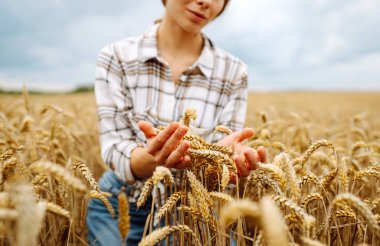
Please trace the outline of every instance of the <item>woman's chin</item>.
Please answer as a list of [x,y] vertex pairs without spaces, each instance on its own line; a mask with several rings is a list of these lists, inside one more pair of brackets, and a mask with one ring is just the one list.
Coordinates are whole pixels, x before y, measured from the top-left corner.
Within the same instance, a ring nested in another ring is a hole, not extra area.
[[198,24],[193,23],[189,22],[191,23],[187,23],[184,25],[182,25],[182,29],[186,32],[192,34],[197,34],[201,32],[203,26],[201,26]]

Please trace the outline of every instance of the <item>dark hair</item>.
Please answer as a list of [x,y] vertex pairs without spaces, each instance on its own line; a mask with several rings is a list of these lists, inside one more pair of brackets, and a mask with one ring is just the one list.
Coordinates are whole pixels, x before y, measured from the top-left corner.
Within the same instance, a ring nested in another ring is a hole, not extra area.
[[[224,5],[221,11],[216,17],[217,17],[223,13],[230,0],[225,0],[225,1]],[[165,4],[166,6],[166,1],[168,0],[161,0],[164,6]]]

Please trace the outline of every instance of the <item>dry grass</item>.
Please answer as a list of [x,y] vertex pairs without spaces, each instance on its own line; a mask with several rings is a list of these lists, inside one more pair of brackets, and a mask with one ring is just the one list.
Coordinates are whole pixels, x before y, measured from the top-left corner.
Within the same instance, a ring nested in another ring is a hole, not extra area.
[[[268,153],[268,163],[263,164],[247,178],[239,179],[237,186],[228,186],[230,172],[236,171],[231,161],[232,149],[215,146],[190,133],[185,138],[191,142],[190,154],[194,163],[183,175],[184,179],[180,185],[173,185],[173,179],[167,169],[161,168],[147,181],[145,192],[140,198],[139,205],[144,203],[146,198],[161,182],[173,191],[159,210],[159,218],[149,217],[148,225],[162,218],[166,224],[152,232],[150,227],[141,245],[152,245],[166,238],[180,245],[229,245],[231,237],[240,245],[377,245],[380,239],[379,234],[380,203],[378,199],[380,170],[380,116],[377,109],[380,104],[380,94],[372,93],[260,93],[250,95],[247,122],[247,126],[255,127],[256,135],[247,142],[251,147],[266,146]],[[21,245],[28,240],[28,245],[85,245],[86,228],[85,223],[86,205],[89,198],[99,199],[109,208],[105,194],[100,192],[96,181],[105,169],[100,157],[95,102],[92,94],[54,95],[29,96],[25,91],[23,96],[0,95],[0,245]],[[119,211],[125,215],[119,222],[121,236],[125,237],[129,227],[129,219],[126,214],[125,197],[119,196],[120,203],[124,204]],[[191,125],[196,113],[191,111],[183,122]],[[217,130],[229,135],[229,130],[221,126]],[[115,213],[111,206],[110,213]]]

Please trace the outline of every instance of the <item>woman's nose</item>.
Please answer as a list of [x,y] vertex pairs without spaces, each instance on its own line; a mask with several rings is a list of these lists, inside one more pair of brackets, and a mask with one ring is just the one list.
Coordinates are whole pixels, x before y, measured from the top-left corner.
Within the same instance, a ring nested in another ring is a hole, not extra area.
[[203,5],[203,6],[207,6],[207,7],[214,1],[212,0],[197,0],[197,3]]

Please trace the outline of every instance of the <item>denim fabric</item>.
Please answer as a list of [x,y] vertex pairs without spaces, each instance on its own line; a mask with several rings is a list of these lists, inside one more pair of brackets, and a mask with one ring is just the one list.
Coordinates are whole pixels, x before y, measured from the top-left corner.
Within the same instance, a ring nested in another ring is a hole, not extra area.
[[[99,181],[100,190],[112,193],[112,197],[108,197],[108,199],[114,209],[116,214],[115,218],[113,218],[104,205],[99,199],[91,199],[88,206],[86,222],[87,223],[88,231],[87,240],[90,245],[103,246],[123,245],[121,241],[118,225],[118,202],[117,197],[120,191],[124,188],[127,193],[131,187],[116,176],[113,171],[106,171]],[[138,245],[142,237],[146,221],[148,216],[151,211],[152,198],[150,196],[144,206],[138,209],[137,208],[135,203],[129,203],[130,229],[125,242],[127,246]]]

